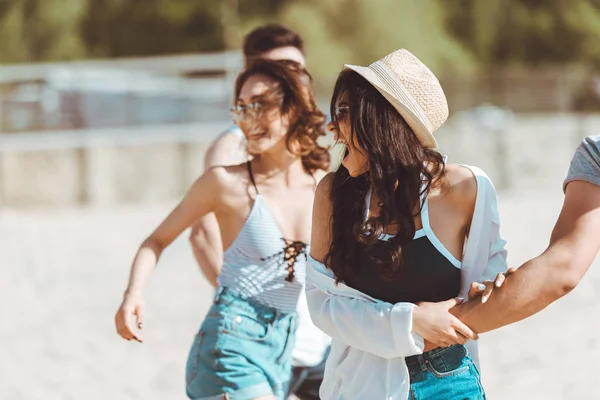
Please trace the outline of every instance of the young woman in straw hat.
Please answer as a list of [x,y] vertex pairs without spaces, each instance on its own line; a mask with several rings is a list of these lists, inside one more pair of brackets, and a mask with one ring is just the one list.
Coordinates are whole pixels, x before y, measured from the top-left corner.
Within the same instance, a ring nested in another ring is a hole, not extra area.
[[310,227],[311,206],[316,185],[329,166],[329,152],[317,143],[318,137],[324,135],[325,116],[316,106],[308,73],[295,62],[258,60],[240,74],[235,85],[236,102],[232,112],[235,121],[246,135],[248,152],[253,156],[252,161],[234,166],[212,168],[203,174],[193,185],[182,201],[142,244],[133,263],[128,287],[115,319],[118,333],[127,340],[142,340],[131,325],[131,316],[136,314],[140,330],[143,308],[142,289],[163,250],[188,227],[205,215],[214,211],[222,236],[224,251],[222,268],[214,301],[191,346],[186,370],[187,394],[190,399],[220,399],[261,400],[284,399],[286,387],[291,375],[291,354],[294,346],[297,323],[296,307],[304,286]]
[[337,171],[326,176],[317,189],[313,211],[312,245],[307,273],[307,298],[313,322],[334,339],[320,394],[324,400],[344,399],[484,399],[477,366],[476,334],[450,313],[451,309],[465,298],[481,294],[485,302],[495,284],[500,286],[507,268],[505,242],[500,236],[495,189],[487,176],[478,168],[448,164],[436,148],[434,133],[447,118],[448,108],[443,90],[432,72],[407,50],[399,50],[366,67],[348,66],[338,76],[331,104],[333,120],[328,127],[347,148],[342,164]]

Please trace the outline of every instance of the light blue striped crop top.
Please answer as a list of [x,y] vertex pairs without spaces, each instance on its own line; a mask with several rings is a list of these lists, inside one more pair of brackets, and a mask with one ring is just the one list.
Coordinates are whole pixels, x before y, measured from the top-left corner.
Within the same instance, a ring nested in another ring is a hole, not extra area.
[[246,220],[240,232],[229,248],[224,253],[222,270],[218,280],[219,286],[227,287],[243,295],[253,299],[265,305],[275,308],[287,313],[295,311],[300,294],[304,287],[306,272],[307,255],[309,251],[309,246],[302,242],[284,239],[281,231],[267,205],[256,188],[249,162],[248,169],[251,181],[255,188],[257,194],[249,215]]

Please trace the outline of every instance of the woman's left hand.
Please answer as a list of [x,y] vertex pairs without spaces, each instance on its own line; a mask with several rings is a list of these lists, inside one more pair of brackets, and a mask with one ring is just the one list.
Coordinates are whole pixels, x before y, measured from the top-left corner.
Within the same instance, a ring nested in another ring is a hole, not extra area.
[[506,278],[510,275],[515,272],[515,268],[510,268],[503,273],[499,273],[496,277],[494,281],[490,280],[485,281],[481,283],[477,282],[472,283],[469,291],[468,298],[470,300],[476,296],[481,295],[481,303],[485,303],[489,298],[493,292],[494,288],[500,288],[503,284]]

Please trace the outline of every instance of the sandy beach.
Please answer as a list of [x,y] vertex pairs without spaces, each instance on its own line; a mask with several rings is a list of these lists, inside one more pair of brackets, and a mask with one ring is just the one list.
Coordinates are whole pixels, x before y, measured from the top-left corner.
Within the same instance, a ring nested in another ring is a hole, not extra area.
[[[0,210],[0,287],[2,323],[0,327],[0,398],[9,400],[100,399],[184,399],[184,370],[188,349],[210,301],[212,291],[194,263],[186,232],[166,251],[146,290],[146,317],[143,344],[124,341],[117,336],[113,324],[113,316],[120,302],[131,260],[139,243],[174,204],[160,204],[134,207],[22,211]],[[600,327],[600,296],[596,290],[600,282],[600,266],[594,265],[574,292],[529,320],[483,335],[480,344],[484,384],[490,399],[596,399],[591,361],[600,354],[598,331]],[[500,207],[503,233],[509,243],[509,261],[515,266],[544,250],[563,199],[559,179],[552,190],[500,194]]]

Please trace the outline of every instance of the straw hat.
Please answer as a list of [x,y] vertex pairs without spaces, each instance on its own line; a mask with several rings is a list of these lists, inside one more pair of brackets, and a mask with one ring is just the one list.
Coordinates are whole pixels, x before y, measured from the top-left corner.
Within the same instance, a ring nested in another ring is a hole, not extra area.
[[403,48],[390,54],[366,67],[350,65],[345,65],[345,67],[356,71],[374,86],[394,107],[398,111],[415,133],[422,144],[427,147],[434,148],[438,146],[433,134],[448,118],[448,107],[446,98],[439,82],[435,76],[421,61],[408,51]]

